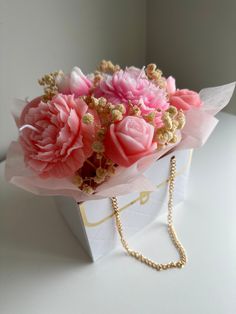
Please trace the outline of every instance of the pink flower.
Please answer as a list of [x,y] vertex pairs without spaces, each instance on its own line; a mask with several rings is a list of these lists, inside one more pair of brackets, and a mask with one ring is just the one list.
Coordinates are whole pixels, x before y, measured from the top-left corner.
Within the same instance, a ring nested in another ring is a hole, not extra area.
[[50,101],[46,103],[42,101],[40,97],[36,98],[25,107],[20,118],[20,142],[24,150],[26,164],[35,171],[42,177],[56,177],[60,178],[72,176],[76,170],[82,167],[85,160],[92,154],[91,145],[94,140],[95,130],[94,124],[84,124],[81,119],[88,110],[87,104],[79,98],[75,99],[73,95],[67,95],[58,94]]
[[166,80],[166,87],[168,94],[172,94],[175,93],[176,89],[176,85],[175,80],[172,76],[169,76]]
[[134,105],[138,105],[140,108],[143,114],[147,114],[156,110],[157,109],[164,110],[168,109],[169,105],[166,98],[165,91],[157,86],[148,79],[146,75],[144,70],[133,67],[129,67],[124,70],[117,71],[112,75],[105,75],[103,79],[95,91],[95,97],[105,97],[110,102],[114,104],[118,104],[122,103],[128,105],[129,101]]
[[156,144],[153,143],[154,127],[150,124],[146,122],[143,118],[132,116],[126,116],[123,120],[116,124],[111,124],[109,129],[107,132],[104,143],[105,145],[105,153],[107,157],[117,164],[121,166],[128,167],[134,163],[141,158],[147,155],[152,153],[156,148]]
[[59,92],[65,94],[74,94],[76,97],[88,95],[92,86],[92,82],[83,74],[80,68],[76,67],[74,67],[69,75],[59,74],[56,80],[56,83],[58,87]]
[[187,89],[176,90],[175,80],[174,78],[170,76],[166,81],[166,87],[168,94],[169,92],[169,97],[170,105],[175,106],[177,109],[188,110],[192,107],[198,107],[202,106],[202,102],[198,93]]

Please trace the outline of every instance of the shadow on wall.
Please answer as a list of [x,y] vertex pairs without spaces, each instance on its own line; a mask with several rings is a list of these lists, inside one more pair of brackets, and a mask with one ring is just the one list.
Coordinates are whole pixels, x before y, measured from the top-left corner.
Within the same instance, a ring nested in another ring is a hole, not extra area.
[[[163,1],[147,0],[147,63],[156,62],[167,76],[173,74],[177,81],[177,85],[181,88],[190,88],[198,90],[206,87],[222,85],[236,80],[236,38],[235,34],[236,26],[236,0],[207,0],[191,1],[187,0],[171,1]],[[236,93],[230,103],[225,110],[236,115]]]
[[10,108],[14,98],[33,98],[42,92],[36,80],[46,73],[60,69],[66,72],[76,65],[80,66],[84,72],[92,71],[102,59],[110,59],[122,65],[133,64],[140,66],[145,63],[145,17],[146,0],[121,0],[117,1],[103,0],[96,1],[78,0],[61,1],[57,0],[39,0],[24,1],[25,6],[17,0],[0,1],[0,93],[1,97],[0,108],[0,157],[4,155],[11,140],[16,137],[17,131],[10,113]]

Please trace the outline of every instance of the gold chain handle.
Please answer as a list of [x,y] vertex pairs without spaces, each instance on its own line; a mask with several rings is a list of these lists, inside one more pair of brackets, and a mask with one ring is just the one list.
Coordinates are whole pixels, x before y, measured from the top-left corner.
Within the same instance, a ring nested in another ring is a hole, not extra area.
[[176,262],[171,262],[163,264],[157,263],[138,252],[130,249],[128,244],[124,237],[122,224],[120,216],[120,213],[118,205],[118,201],[116,197],[112,197],[111,200],[115,215],[116,224],[122,245],[129,255],[148,266],[153,268],[158,271],[165,270],[172,268],[181,268],[187,263],[187,258],[185,250],[178,238],[175,229],[173,225],[173,198],[175,181],[176,173],[176,159],[174,155],[170,161],[170,168],[169,185],[168,194],[169,198],[168,203],[168,209],[167,222],[168,232],[171,240],[173,244],[176,248],[179,254],[180,259]]

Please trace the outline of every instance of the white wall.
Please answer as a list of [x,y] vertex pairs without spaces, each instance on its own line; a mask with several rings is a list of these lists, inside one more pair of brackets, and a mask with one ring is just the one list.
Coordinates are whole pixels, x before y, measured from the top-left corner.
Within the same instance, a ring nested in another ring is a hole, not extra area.
[[[236,80],[236,0],[167,0],[163,1],[151,0],[147,0],[147,62],[155,62],[167,75],[172,74],[176,77],[179,88],[188,87],[198,90],[204,87],[221,85]],[[226,107],[226,111],[236,114],[236,92],[228,107]]]
[[4,154],[8,145],[12,139],[16,138],[17,132],[12,118],[10,114],[10,108],[15,97],[25,98],[26,96],[33,97],[40,94],[40,90],[36,80],[44,74],[61,68],[66,71],[70,70],[73,65],[80,65],[84,71],[92,71],[101,59],[110,59],[122,65],[133,64],[140,66],[145,63],[145,32],[146,0],[140,0],[30,0],[0,0],[0,112],[0,159]]

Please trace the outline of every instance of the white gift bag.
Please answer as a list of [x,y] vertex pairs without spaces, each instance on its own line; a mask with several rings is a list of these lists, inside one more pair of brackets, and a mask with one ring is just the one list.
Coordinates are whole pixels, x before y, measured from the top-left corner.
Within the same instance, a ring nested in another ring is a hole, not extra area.
[[[145,176],[156,184],[156,190],[152,192],[144,191],[140,193],[132,193],[118,197],[120,214],[127,239],[155,220],[157,216],[164,212],[167,212],[168,183],[170,162],[172,156],[176,156],[176,173],[174,197],[174,207],[184,200],[185,196],[190,165],[191,164],[192,150],[182,150],[168,154],[159,160],[145,172]],[[104,255],[114,248],[119,243],[119,239],[115,224],[114,213],[111,205],[111,201],[109,198],[98,200],[87,201],[79,204],[76,203],[74,199],[56,195],[55,199],[59,209],[75,236],[76,236],[86,251],[91,257],[93,261]]]

